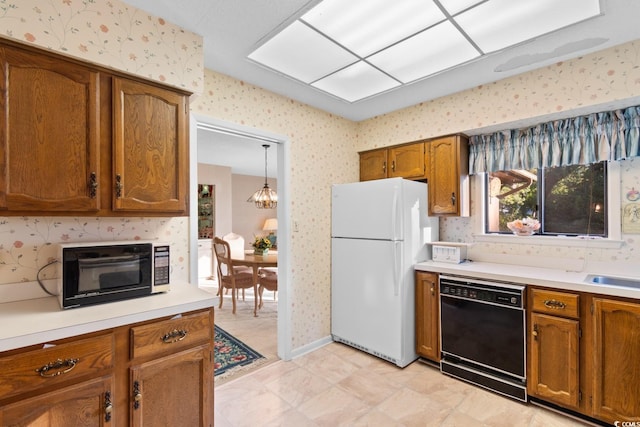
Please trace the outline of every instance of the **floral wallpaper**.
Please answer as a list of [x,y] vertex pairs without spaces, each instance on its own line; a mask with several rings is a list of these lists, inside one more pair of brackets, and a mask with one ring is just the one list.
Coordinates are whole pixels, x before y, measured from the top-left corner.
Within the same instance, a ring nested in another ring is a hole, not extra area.
[[[135,240],[157,240],[171,243],[171,280],[187,281],[189,277],[188,236],[183,230],[188,229],[188,217],[164,218],[153,218],[67,217],[0,217],[0,284],[35,281],[38,270],[53,260],[58,258],[56,244],[74,242],[93,242]],[[59,278],[59,263],[41,271],[40,279]]]
[[[347,120],[209,70],[202,70],[202,41],[164,20],[136,10],[118,1],[62,0],[0,0],[0,34],[5,37],[50,49],[201,93],[191,104],[192,112],[284,135],[291,140],[290,175],[291,200],[286,200],[297,228],[291,235],[292,347],[297,350],[330,335],[330,184],[358,181],[358,151],[457,132],[474,132],[492,126],[508,127],[519,120],[575,111],[620,100],[637,98],[640,94],[639,42],[633,42],[434,100],[358,123]],[[52,244],[69,239],[148,238],[171,239],[174,274],[182,274],[188,263],[188,218],[159,219],[61,218],[0,218],[0,282],[33,280],[36,270],[52,256]],[[482,243],[479,248],[520,254],[534,260],[545,256],[578,257],[570,248],[559,248],[551,255],[547,248],[533,245],[510,246]],[[623,235],[625,246],[615,250],[592,250],[592,258],[619,264],[632,261],[640,248],[636,234]],[[472,218],[441,218],[441,237],[447,240],[473,242]],[[622,162],[621,192],[640,187],[640,163],[635,159]],[[477,205],[472,199],[472,213]]]
[[356,146],[358,124],[212,71],[205,69],[205,91],[191,104],[192,112],[288,136],[291,142],[290,167],[290,179],[291,201],[283,200],[278,203],[290,203],[291,221],[296,222],[298,231],[292,231],[291,249],[292,335],[292,348],[298,348],[327,336],[330,331],[330,190],[332,183],[358,181],[359,170]]
[[203,46],[202,37],[186,31],[162,18],[153,16],[116,0],[0,0],[0,36],[31,44],[102,65],[198,93],[202,91],[203,81]]

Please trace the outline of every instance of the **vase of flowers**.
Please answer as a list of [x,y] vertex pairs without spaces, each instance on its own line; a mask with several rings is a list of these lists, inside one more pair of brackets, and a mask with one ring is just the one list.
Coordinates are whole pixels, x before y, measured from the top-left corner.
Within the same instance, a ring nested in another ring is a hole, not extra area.
[[252,245],[254,249],[254,254],[259,255],[267,255],[269,249],[272,245],[270,240],[266,237],[256,237]]
[[524,219],[517,220],[507,223],[507,227],[517,236],[530,236],[536,231],[540,228],[540,224],[538,220],[530,218],[522,218]]

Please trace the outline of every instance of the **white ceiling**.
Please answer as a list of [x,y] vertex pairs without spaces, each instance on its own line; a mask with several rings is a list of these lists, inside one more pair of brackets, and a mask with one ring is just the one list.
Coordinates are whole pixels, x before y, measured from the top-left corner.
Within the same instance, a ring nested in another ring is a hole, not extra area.
[[[315,88],[279,74],[248,59],[248,55],[267,40],[313,7],[319,0],[123,0],[128,4],[163,18],[192,32],[202,35],[204,39],[204,61],[205,67],[352,120],[358,121],[510,76],[640,38],[640,26],[637,21],[640,14],[640,0],[601,0],[602,15],[575,25],[502,50],[433,76],[357,102],[347,102]],[[511,0],[525,4],[533,0]],[[564,0],[557,0],[558,5]]]
[[[493,53],[438,74],[356,102],[348,102],[308,85],[275,72],[247,58],[254,50],[316,5],[318,0],[123,0],[128,4],[165,19],[204,37],[204,66],[210,69],[354,121],[359,121],[528,71],[640,38],[640,26],[637,21],[640,14],[640,0],[601,0],[602,15]],[[263,163],[262,142],[256,142],[255,155]],[[525,4],[533,0],[511,0]],[[263,176],[264,168],[262,164],[262,172],[252,173]],[[556,0],[559,6],[564,0]]]

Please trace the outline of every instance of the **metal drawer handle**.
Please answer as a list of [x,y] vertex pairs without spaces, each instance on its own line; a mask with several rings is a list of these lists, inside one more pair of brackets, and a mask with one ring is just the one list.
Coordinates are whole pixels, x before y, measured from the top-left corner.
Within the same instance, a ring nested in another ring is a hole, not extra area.
[[164,343],[171,343],[181,341],[185,338],[188,332],[185,330],[179,330],[175,329],[169,333],[166,334],[161,338]]
[[562,309],[566,308],[566,304],[560,301],[554,300],[545,300],[544,303],[545,307],[552,309]]
[[[69,372],[74,369],[79,359],[70,358],[65,360],[57,359],[56,361],[48,363],[48,364],[37,369],[35,371],[39,373],[41,377],[50,378],[58,376]],[[50,370],[57,370],[56,372],[49,373]],[[65,367],[67,369],[60,370]]]

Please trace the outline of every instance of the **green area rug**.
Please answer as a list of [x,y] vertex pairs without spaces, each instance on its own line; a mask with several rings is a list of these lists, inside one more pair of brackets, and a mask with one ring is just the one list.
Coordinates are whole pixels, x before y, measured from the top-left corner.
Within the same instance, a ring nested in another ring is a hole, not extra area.
[[214,363],[214,377],[220,379],[236,373],[246,368],[255,366],[256,363],[261,363],[267,360],[261,354],[251,348],[216,325],[214,325],[215,334],[214,337],[215,349],[214,354],[215,358]]

